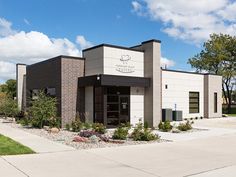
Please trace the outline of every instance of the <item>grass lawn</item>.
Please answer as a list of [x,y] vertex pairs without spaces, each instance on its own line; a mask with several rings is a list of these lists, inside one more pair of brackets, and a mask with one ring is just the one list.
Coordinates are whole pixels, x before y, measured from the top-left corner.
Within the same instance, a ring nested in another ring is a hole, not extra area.
[[11,155],[26,154],[30,154],[35,153],[34,151],[27,147],[11,139],[0,134],[0,156],[3,155]]
[[236,114],[226,114],[230,117],[236,117]]

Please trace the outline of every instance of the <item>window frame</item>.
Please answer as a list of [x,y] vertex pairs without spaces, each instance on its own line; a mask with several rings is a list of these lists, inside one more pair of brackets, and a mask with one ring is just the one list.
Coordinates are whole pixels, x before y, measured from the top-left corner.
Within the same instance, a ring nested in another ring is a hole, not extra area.
[[[189,114],[195,114],[200,113],[200,92],[193,91],[189,91]],[[194,107],[190,105],[193,104],[197,104],[197,107]],[[191,96],[191,94],[197,94],[197,96]],[[196,99],[198,101],[191,101],[192,99]],[[195,110],[197,111],[194,111]]]

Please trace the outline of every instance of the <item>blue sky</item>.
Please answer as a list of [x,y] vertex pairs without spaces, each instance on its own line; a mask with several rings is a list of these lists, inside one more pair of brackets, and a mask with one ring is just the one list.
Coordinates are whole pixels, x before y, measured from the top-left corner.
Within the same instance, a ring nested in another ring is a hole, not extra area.
[[[198,3],[186,1],[183,5],[180,0],[173,1],[155,0],[139,0],[137,1],[131,0],[48,0],[32,1],[34,0],[0,0],[0,82],[14,76],[13,64],[20,62],[29,64],[58,54],[72,54],[76,55],[81,53],[81,49],[102,43],[107,43],[116,45],[131,46],[136,45],[143,41],[151,39],[158,39],[162,41],[162,57],[175,62],[169,65],[171,69],[192,70],[187,63],[188,58],[193,56],[200,51],[203,41],[207,39],[210,33],[215,32],[234,34],[235,29],[231,29],[234,24],[236,17],[229,17],[231,9],[227,9],[229,5],[234,5],[234,2],[223,0],[199,0]],[[222,26],[216,26],[220,22],[211,17],[217,17],[221,16]],[[234,18],[225,25],[226,18]],[[209,2],[210,8],[206,8],[206,1]],[[179,17],[178,13],[183,13]],[[50,45],[49,48],[44,46]]]

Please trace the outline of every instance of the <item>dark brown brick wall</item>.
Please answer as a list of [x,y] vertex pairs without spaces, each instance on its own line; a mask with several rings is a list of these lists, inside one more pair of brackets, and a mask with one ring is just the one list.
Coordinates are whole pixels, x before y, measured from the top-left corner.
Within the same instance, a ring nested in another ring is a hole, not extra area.
[[[30,90],[37,89],[56,88],[56,96],[58,104],[58,116],[60,116],[62,120],[62,126],[65,126],[66,123],[71,123],[71,121],[75,119],[76,113],[81,111],[83,107],[83,102],[84,96],[83,90],[79,91],[78,86],[78,77],[84,76],[84,58],[75,57],[59,56],[54,58],[41,62],[31,65],[27,67],[26,85],[27,91],[27,98],[31,97],[30,96]],[[29,104],[29,99],[27,99],[27,100]]]
[[27,93],[27,105],[29,105],[30,91],[34,89],[44,89],[49,87],[51,88],[55,88],[56,90],[56,96],[58,104],[57,111],[58,109],[58,116],[62,115],[61,114],[61,65],[61,61],[60,57],[56,57],[52,59],[51,59],[41,62],[28,66],[27,67],[26,85]]
[[62,65],[62,72],[61,70],[62,76],[61,84],[62,88],[62,94],[61,98],[62,112],[61,116],[62,118],[62,126],[65,126],[66,123],[71,123],[73,119],[74,120],[76,116],[76,112],[79,111],[78,108],[79,103],[77,103],[78,96],[78,77],[80,77],[84,76],[84,60],[79,60],[64,58],[62,58],[62,62],[61,67]]

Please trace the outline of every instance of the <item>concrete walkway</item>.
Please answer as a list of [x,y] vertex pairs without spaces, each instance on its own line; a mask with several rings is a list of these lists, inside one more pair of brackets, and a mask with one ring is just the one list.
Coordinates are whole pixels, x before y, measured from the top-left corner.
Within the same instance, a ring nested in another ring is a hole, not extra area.
[[[20,177],[24,176],[37,177],[49,177],[53,176],[62,177],[76,177],[80,176],[85,177],[152,177],[184,177],[188,176],[193,177],[220,177],[224,176],[231,177],[236,177],[236,155],[235,151],[236,143],[236,134],[232,135],[225,135],[213,137],[209,137],[205,139],[197,139],[186,141],[167,143],[151,144],[119,147],[115,148],[106,148],[86,150],[50,153],[15,156],[4,156],[5,164],[0,164],[0,173],[5,177]],[[9,172],[5,169],[9,168]]]
[[53,152],[70,151],[75,150],[75,149],[69,146],[64,145],[60,143],[54,142],[44,138],[29,133],[19,129],[10,127],[10,126],[0,122],[0,134],[4,135],[11,138],[20,143],[29,147],[37,153],[49,153]]
[[[72,150],[56,148],[47,151],[52,153],[44,153],[15,156],[4,156],[0,157],[0,175],[6,177],[49,177],[53,176],[62,177],[76,177],[80,176],[85,177],[142,177],[220,177],[224,176],[229,177],[236,177],[236,155],[235,151],[236,143],[236,133],[232,124],[236,124],[236,119],[224,119],[212,121],[217,127],[207,136],[199,135],[194,138],[190,139],[185,138],[174,141],[176,142],[147,144],[130,146],[125,146],[113,148],[107,148],[84,150]],[[13,135],[10,133],[11,129],[6,130],[8,126],[0,124],[0,132],[8,136],[14,136],[16,140],[24,141],[22,137],[17,137],[17,131]],[[206,119],[201,122],[195,124],[199,126],[210,128],[210,126],[202,126],[210,123]],[[227,129],[228,121],[232,123]],[[188,136],[194,135],[187,132]],[[40,143],[45,143],[46,139]],[[224,130],[221,133],[219,129]],[[24,132],[26,137],[28,133]],[[48,152],[44,149],[42,152]],[[205,131],[209,133],[211,131]],[[24,144],[28,142],[26,140]]]

